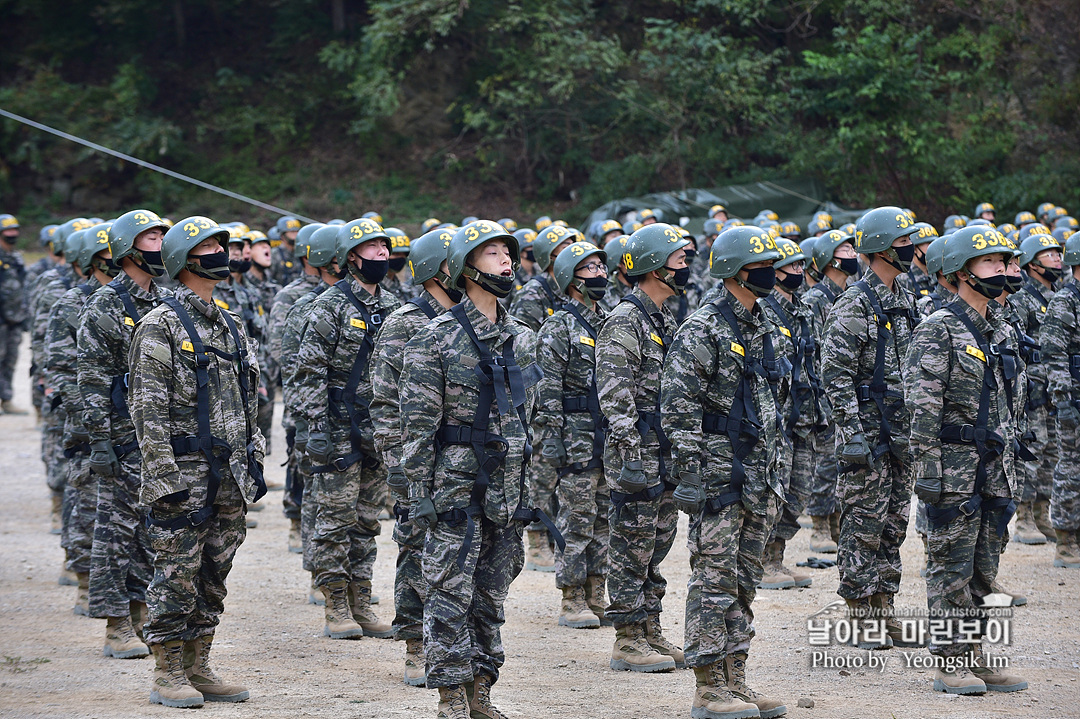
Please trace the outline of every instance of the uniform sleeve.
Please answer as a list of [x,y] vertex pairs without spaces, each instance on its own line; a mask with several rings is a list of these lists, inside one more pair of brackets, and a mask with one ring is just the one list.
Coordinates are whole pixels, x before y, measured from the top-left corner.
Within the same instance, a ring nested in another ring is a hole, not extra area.
[[375,344],[371,376],[373,397],[370,407],[370,414],[374,430],[374,444],[388,466],[396,466],[400,462],[402,434],[399,393],[398,389],[405,349],[408,339],[407,323],[401,315],[395,313],[386,322],[380,332]]
[[[40,377],[44,374],[46,362],[45,354],[47,345],[46,337],[51,311],[64,292],[63,285],[58,282],[52,282],[36,297],[31,315],[31,360]],[[46,388],[53,389],[47,385]]]
[[941,478],[941,442],[938,436],[942,426],[944,395],[948,382],[951,360],[951,341],[947,329],[940,318],[923,321],[916,330],[905,358],[906,370],[903,374],[905,403],[911,411],[910,448],[914,458],[913,473],[915,478]]
[[45,362],[46,386],[53,388],[59,395],[67,416],[77,425],[81,426],[82,420],[80,412],[82,404],[79,392],[75,333],[78,325],[78,309],[70,304],[59,302],[50,314],[45,340]]
[[525,324],[534,332],[538,331],[547,318],[546,310],[543,306],[543,290],[534,282],[528,282],[520,293],[516,294],[508,310],[510,314]]
[[1077,331],[1075,303],[1071,299],[1068,292],[1062,291],[1050,300],[1040,335],[1043,358],[1046,369],[1051,401],[1056,405],[1070,400],[1075,386],[1069,370],[1069,347],[1070,337]]
[[176,463],[171,444],[170,413],[162,408],[170,407],[170,387],[176,375],[173,364],[173,346],[166,327],[163,323],[149,322],[145,319],[136,328],[130,350],[130,367],[129,408],[142,454],[142,500],[148,503],[188,488]]
[[609,420],[609,441],[623,452],[624,462],[639,459],[641,439],[637,429],[638,415],[634,398],[635,377],[634,371],[641,363],[641,353],[640,338],[632,321],[624,315],[614,315],[607,320],[599,333],[596,351],[597,381],[599,400],[602,412]]
[[118,358],[117,354],[122,354],[123,339],[120,333],[126,330],[119,325],[109,307],[110,303],[105,293],[96,293],[90,297],[81,314],[77,336],[77,354],[78,384],[82,399],[83,424],[90,433],[91,442],[110,441],[111,437],[112,395],[113,369],[118,362],[123,363],[126,358]]
[[830,400],[837,432],[836,440],[838,445],[848,441],[853,435],[864,432],[861,421],[855,387],[859,359],[866,348],[868,332],[868,321],[861,302],[850,295],[837,300],[827,320],[822,340],[821,361],[821,376],[822,384]]
[[403,367],[399,389],[401,413],[409,421],[402,421],[403,437],[401,464],[410,482],[409,494],[411,499],[430,495],[433,488],[437,452],[436,437],[442,419],[445,388],[445,374],[434,332],[430,325],[408,342],[404,350]]
[[700,472],[700,455],[703,446],[702,419],[705,393],[712,373],[716,369],[715,353],[709,346],[707,335],[695,321],[688,321],[677,333],[670,349],[665,358],[661,379],[661,399],[662,427],[672,444],[672,452],[676,477],[682,472],[696,473]]
[[307,421],[312,430],[329,431],[328,404],[329,404],[327,379],[331,361],[338,339],[340,330],[328,304],[316,300],[310,310],[308,319],[303,328],[294,367],[293,382],[296,415]]
[[284,295],[279,294],[271,308],[268,323],[268,349],[271,356],[276,362],[281,363],[281,341],[287,315],[289,310],[293,306],[292,298],[286,299]]
[[543,325],[537,335],[537,361],[544,375],[537,386],[537,405],[536,424],[544,429],[543,437],[560,435],[565,425],[562,401],[563,397],[563,379],[568,368],[570,351],[568,326],[562,317],[555,317]]

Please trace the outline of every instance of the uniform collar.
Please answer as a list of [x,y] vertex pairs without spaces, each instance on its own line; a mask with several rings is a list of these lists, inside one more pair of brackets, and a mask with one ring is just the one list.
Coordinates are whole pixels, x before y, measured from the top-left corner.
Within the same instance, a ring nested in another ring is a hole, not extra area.
[[220,314],[220,310],[213,302],[207,303],[193,291],[185,285],[181,284],[176,291],[176,298],[188,304],[200,314],[213,322],[217,320]]
[[507,325],[507,312],[501,305],[497,303],[497,321],[493,323],[481,312],[467,296],[462,300],[461,304],[479,340],[487,340],[497,337],[502,341],[511,335]]

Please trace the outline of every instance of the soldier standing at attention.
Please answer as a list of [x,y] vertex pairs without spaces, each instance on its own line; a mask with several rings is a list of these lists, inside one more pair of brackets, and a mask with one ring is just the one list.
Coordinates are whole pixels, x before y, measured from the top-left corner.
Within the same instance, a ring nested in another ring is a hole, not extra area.
[[711,719],[782,716],[787,710],[781,702],[757,693],[746,684],[745,673],[749,646],[754,635],[752,603],[763,572],[762,558],[785,492],[782,455],[784,442],[778,414],[778,393],[786,394],[789,368],[779,359],[790,351],[790,342],[774,346],[780,334],[756,300],[768,296],[776,280],[773,263],[785,259],[766,230],[740,226],[720,233],[711,250],[711,273],[718,281],[713,299],[696,312],[677,333],[664,364],[661,401],[664,428],[672,442],[675,472],[679,480],[673,502],[690,516],[689,539],[691,568],[686,607],[686,662],[694,669],[697,686],[690,716]]
[[[836,457],[840,466],[837,493],[841,511],[838,562],[840,581],[837,593],[844,598],[854,617],[869,616],[872,610],[888,615],[900,583],[902,569],[900,551],[908,525],[911,490],[908,475],[908,413],[903,398],[902,363],[912,334],[914,309],[911,295],[894,283],[896,278],[910,267],[914,249],[909,236],[917,230],[907,213],[899,207],[885,206],[868,211],[856,223],[855,250],[866,258],[869,268],[864,277],[839,296],[827,320],[822,343],[822,382],[834,412]],[[859,641],[860,648],[903,645],[900,625],[889,619],[886,642]]]
[[532,357],[533,332],[506,312],[497,301],[512,291],[519,253],[516,239],[493,221],[481,220],[455,231],[446,260],[450,285],[465,291],[466,299],[426,325],[406,346],[400,385],[400,408],[404,431],[401,464],[409,483],[409,519],[426,532],[421,568],[429,587],[423,614],[428,687],[439,689],[439,719],[503,719],[504,715],[491,704],[491,689],[505,660],[500,629],[505,620],[503,605],[510,584],[523,568],[524,555],[521,537],[523,523],[533,521],[536,512],[523,510],[528,494],[528,464],[531,451],[528,416],[534,399],[532,388],[540,374],[533,366],[522,370],[516,357]]
[[296,262],[295,253],[295,245],[298,233],[301,228],[301,222],[297,218],[289,216],[283,216],[276,222],[275,227],[281,244],[274,248],[270,273],[271,279],[282,287],[286,286],[299,276],[303,271],[300,263]]
[[205,701],[243,702],[250,695],[246,687],[221,681],[208,662],[215,630],[225,606],[226,582],[236,551],[246,536],[246,503],[258,501],[265,492],[262,471],[265,444],[257,425],[258,364],[240,318],[217,307],[212,298],[213,287],[229,277],[228,256],[223,246],[230,234],[211,219],[195,215],[175,223],[162,240],[162,261],[169,276],[179,281],[175,296],[167,296],[137,324],[130,349],[130,413],[142,452],[141,503],[149,508],[147,523],[155,555],[153,579],[147,592],[149,615],[143,634],[156,659],[150,702],[176,707],[200,706]]
[[[989,226],[969,226],[952,233],[945,244],[942,272],[958,287],[958,298],[923,321],[915,332],[905,359],[904,385],[905,401],[911,412],[910,437],[916,495],[927,504],[928,529],[927,604],[935,619],[949,619],[947,640],[930,645],[930,653],[941,660],[934,678],[934,690],[954,694],[982,694],[988,690],[1009,692],[1028,688],[1024,680],[996,670],[986,660],[980,647],[987,617],[980,613],[984,596],[993,592],[1003,539],[1015,507],[1012,494],[1020,479],[1013,452],[1023,377],[1018,361],[1016,335],[996,300],[1006,287],[1006,264],[1013,254],[1005,237]],[[972,635],[960,623],[978,622],[974,644],[965,637]]]
[[5,414],[26,414],[26,411],[13,405],[13,376],[18,354],[18,349],[28,319],[25,293],[26,269],[21,254],[15,249],[20,226],[16,218],[9,214],[0,214],[0,406]]
[[609,497],[603,474],[605,423],[597,398],[595,357],[596,339],[605,314],[597,302],[607,293],[606,254],[591,243],[577,241],[565,249],[553,263],[556,285],[569,300],[541,328],[537,341],[537,359],[543,375],[537,389],[538,410],[535,422],[538,428],[542,457],[557,473],[558,527],[567,545],[556,557],[556,583],[563,595],[558,624],[575,628],[599,627],[604,619],[605,580],[607,572],[608,516]]
[[626,244],[623,260],[629,274],[636,278],[636,285],[610,313],[598,335],[596,351],[597,381],[601,410],[610,422],[604,457],[605,476],[611,495],[607,616],[617,631],[609,666],[614,669],[644,672],[664,671],[684,666],[683,651],[662,636],[660,616],[667,583],[659,568],[675,540],[678,514],[671,497],[675,484],[668,476],[671,469],[671,446],[660,423],[660,375],[675,323],[663,301],[681,291],[690,275],[683,250],[690,243],[668,224],[655,223],[634,232]]

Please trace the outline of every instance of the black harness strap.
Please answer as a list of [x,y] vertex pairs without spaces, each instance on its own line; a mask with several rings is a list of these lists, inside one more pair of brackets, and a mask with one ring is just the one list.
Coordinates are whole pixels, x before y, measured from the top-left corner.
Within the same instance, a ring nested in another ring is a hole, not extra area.
[[809,291],[817,291],[822,293],[829,300],[830,304],[835,304],[837,297],[836,293],[832,289],[828,287],[824,281],[822,281],[814,285]]
[[[797,314],[793,316],[787,313],[774,295],[768,295],[764,300],[777,315],[779,319],[784,320],[783,326],[790,334],[794,347],[791,359],[791,385],[792,407],[784,426],[786,436],[790,439],[797,423],[801,416],[803,404],[808,400],[815,403],[821,392],[820,382],[814,369],[814,359],[816,351],[816,343],[805,318]],[[792,331],[792,320],[796,320],[799,326]],[[805,371],[806,378],[802,379]]]
[[[600,409],[595,371],[595,366],[591,373],[591,387],[588,394],[576,396],[564,396],[562,401],[563,411],[567,413],[590,413],[593,425],[593,449],[592,456],[588,462],[578,462],[558,469],[557,473],[560,478],[564,476],[598,468],[603,469],[603,458],[607,421]],[[563,309],[576,318],[585,329],[595,344],[597,332],[572,302],[564,305]]]
[[549,317],[556,311],[562,308],[562,304],[555,293],[551,288],[546,275],[538,275],[537,279],[548,300],[551,305],[551,308],[548,313]]
[[[1041,309],[1044,312],[1049,303],[1043,295],[1040,289],[1035,286],[1034,281],[1030,279],[1023,284],[1021,290],[1026,292],[1038,302]],[[1032,311],[1028,313],[1028,322],[1030,327],[1037,328],[1041,326],[1043,320],[1038,312]]]
[[1000,508],[1005,510],[998,523],[996,530],[999,537],[1003,535],[1016,507],[1012,499],[1003,497],[984,499],[981,494],[987,480],[987,464],[1002,454],[1006,443],[998,433],[990,431],[988,427],[990,398],[997,390],[997,383],[994,377],[994,367],[1002,355],[999,348],[990,344],[963,310],[953,304],[945,308],[960,320],[976,341],[983,356],[984,372],[975,425],[943,425],[938,436],[942,442],[975,446],[979,457],[973,494],[961,504],[948,508],[939,508],[927,503],[927,516],[931,527],[937,529],[945,527],[960,516],[970,517],[977,512]]
[[437,317],[438,313],[432,306],[428,300],[421,295],[418,295],[408,300],[408,303],[413,304],[423,312],[428,319],[433,319]]
[[[225,322],[234,341],[235,352],[229,353],[204,345],[190,315],[175,297],[163,296],[162,301],[174,311],[185,330],[192,345],[195,363],[196,383],[196,414],[198,434],[193,436],[175,436],[169,439],[175,456],[202,453],[208,462],[210,470],[206,501],[203,507],[196,511],[170,520],[157,520],[150,511],[146,519],[147,524],[168,529],[177,529],[184,526],[199,527],[215,513],[214,503],[221,484],[223,458],[214,451],[222,450],[227,458],[233,448],[224,440],[212,435],[210,424],[209,375],[210,353],[241,366],[240,380],[241,399],[246,411],[247,401],[247,373],[249,365],[235,324],[226,312],[218,312]],[[266,493],[265,483],[253,455],[253,443],[249,442],[247,449],[249,472],[255,480],[257,488],[255,502]]]
[[[1068,364],[1070,375],[1075,383],[1080,384],[1080,354],[1068,354]],[[1069,282],[1063,289],[1071,293],[1077,301],[1080,301],[1080,286],[1075,282]]]
[[[127,405],[126,396],[128,387],[129,377],[127,373],[112,377],[110,395],[114,410],[121,418],[130,419],[130,415]],[[106,285],[115,292],[124,308],[124,312],[134,325],[142,318],[128,290],[119,278],[115,278]]]
[[[656,434],[660,446],[659,461],[659,470],[660,478],[666,485],[668,474],[664,456],[671,452],[672,445],[663,430],[661,420],[660,398],[658,394],[654,411],[649,412],[639,411],[636,426],[643,440],[651,430]],[[619,302],[627,302],[635,306],[654,330],[657,336],[661,338],[662,346],[662,351],[665,357],[673,339],[647,310],[642,302],[636,295],[629,293],[622,298]]]

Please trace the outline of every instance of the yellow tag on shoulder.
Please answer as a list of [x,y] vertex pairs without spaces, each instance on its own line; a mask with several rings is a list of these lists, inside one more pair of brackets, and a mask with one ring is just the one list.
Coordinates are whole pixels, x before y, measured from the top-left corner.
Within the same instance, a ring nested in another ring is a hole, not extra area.
[[928,296],[929,294],[929,290],[923,289],[921,291],[920,289],[920,294],[924,296]]
[[187,340],[183,340],[181,344],[181,350],[185,351],[194,352],[193,346],[191,342]]
[[885,327],[886,329],[891,331],[892,327],[891,326],[891,322],[886,321]]
[[966,348],[966,353],[975,357],[984,362],[986,362],[985,355],[983,351],[976,347],[968,345]]
[[548,316],[552,316],[554,313],[554,309],[550,308],[547,308],[546,313],[547,311]]
[[1040,306],[1040,308],[1041,312],[1046,313],[1047,311],[1047,307],[1045,306]]
[[737,354],[745,357],[745,350],[743,346],[735,342],[731,342],[730,349]]
[[366,330],[366,323],[362,320],[358,318],[350,318],[350,326]]
[[778,328],[782,334],[790,338],[792,336],[790,330],[783,326],[779,325],[778,324]]
[[650,333],[650,337],[654,342],[662,347],[664,346],[663,340],[658,334],[654,333]]
[[227,310],[229,309],[229,304],[222,300],[215,298],[214,302],[219,308]]
[[132,327],[136,326],[134,321],[131,317],[125,316],[124,319],[124,324]]
[[579,339],[580,343],[591,347],[595,347],[595,341],[591,337],[585,336],[580,336]]

